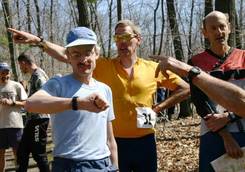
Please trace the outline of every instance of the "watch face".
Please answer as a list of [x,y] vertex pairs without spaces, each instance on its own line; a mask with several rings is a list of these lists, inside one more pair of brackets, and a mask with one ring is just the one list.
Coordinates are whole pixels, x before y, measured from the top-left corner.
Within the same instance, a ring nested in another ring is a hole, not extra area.
[[195,66],[196,67],[191,68],[188,74],[188,77],[189,81],[193,81],[191,80],[202,72],[201,71],[200,68],[199,68]]
[[200,69],[195,67],[193,67],[191,71],[196,74],[198,74],[196,75],[200,74]]

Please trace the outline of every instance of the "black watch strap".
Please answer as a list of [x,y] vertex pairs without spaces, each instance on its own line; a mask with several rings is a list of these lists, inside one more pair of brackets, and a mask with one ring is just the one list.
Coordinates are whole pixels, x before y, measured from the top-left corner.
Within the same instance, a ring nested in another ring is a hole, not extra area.
[[71,107],[72,105],[72,110],[78,110],[78,104],[77,100],[78,96],[74,96],[73,98],[72,96]]
[[199,67],[195,66],[193,67],[189,70],[188,75],[187,77],[190,83],[192,82],[193,78],[194,78],[201,73],[201,69]]

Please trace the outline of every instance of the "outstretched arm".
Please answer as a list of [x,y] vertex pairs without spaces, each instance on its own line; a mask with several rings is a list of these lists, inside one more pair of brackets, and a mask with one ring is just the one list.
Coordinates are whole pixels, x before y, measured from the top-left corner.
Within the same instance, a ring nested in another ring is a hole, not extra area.
[[[196,77],[192,80],[192,83],[198,87],[204,92],[205,92],[208,97],[224,107],[228,110],[237,114],[238,115],[245,117],[245,91],[237,86],[228,82],[224,81],[221,80],[213,77],[203,71],[201,71],[201,73]],[[152,57],[161,61],[156,71],[157,76],[160,71],[164,74],[162,75],[167,75],[166,70],[169,70],[181,76],[186,77],[192,66],[189,65],[183,62],[177,60],[171,57],[156,56],[152,56]]]
[[[29,98],[27,100],[25,106],[25,108],[28,112],[43,113],[51,114],[64,111],[67,110],[71,110],[72,108],[71,104],[72,98],[68,98],[56,97],[52,96],[45,91],[43,90],[39,90]],[[83,98],[79,98],[77,99],[78,105],[78,109],[85,110],[93,112],[99,112],[105,110],[108,106],[107,102],[106,102],[97,94],[92,94],[87,97]]]
[[190,93],[190,90],[188,85],[185,81],[181,79],[177,88],[172,92],[171,96],[170,96],[162,102],[154,106],[153,109],[156,113],[160,112],[161,110],[169,108],[182,101],[188,97]]
[[63,62],[68,63],[66,54],[65,53],[65,48],[56,44],[50,42],[45,40],[43,40],[39,37],[27,32],[17,30],[12,28],[8,28],[8,31],[12,33],[13,35],[13,41],[18,44],[27,44],[39,46],[42,46],[44,51],[52,57],[58,60]]

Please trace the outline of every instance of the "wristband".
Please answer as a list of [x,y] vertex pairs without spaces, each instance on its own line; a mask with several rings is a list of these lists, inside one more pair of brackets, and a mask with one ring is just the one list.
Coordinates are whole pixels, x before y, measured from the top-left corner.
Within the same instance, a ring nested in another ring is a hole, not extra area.
[[78,110],[78,104],[77,100],[78,96],[74,96],[73,98],[72,96],[71,107],[72,105],[72,110],[76,110],[74,111]]
[[201,69],[196,66],[192,67],[188,72],[188,76],[187,77],[190,83],[192,83],[193,78],[194,78],[200,74],[201,73]]
[[16,104],[16,103],[13,99],[12,102],[11,106],[15,106]]
[[37,46],[41,48],[43,51],[48,48],[46,43],[43,37],[44,36],[38,36],[39,40],[40,39],[39,43],[37,43]]

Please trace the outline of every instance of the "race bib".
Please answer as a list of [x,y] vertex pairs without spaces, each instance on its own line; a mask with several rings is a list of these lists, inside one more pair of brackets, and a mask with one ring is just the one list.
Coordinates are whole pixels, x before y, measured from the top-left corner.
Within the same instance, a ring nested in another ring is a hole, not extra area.
[[137,127],[140,128],[154,128],[154,126],[156,122],[156,114],[151,108],[147,107],[136,107],[135,110],[136,108],[137,116]]

